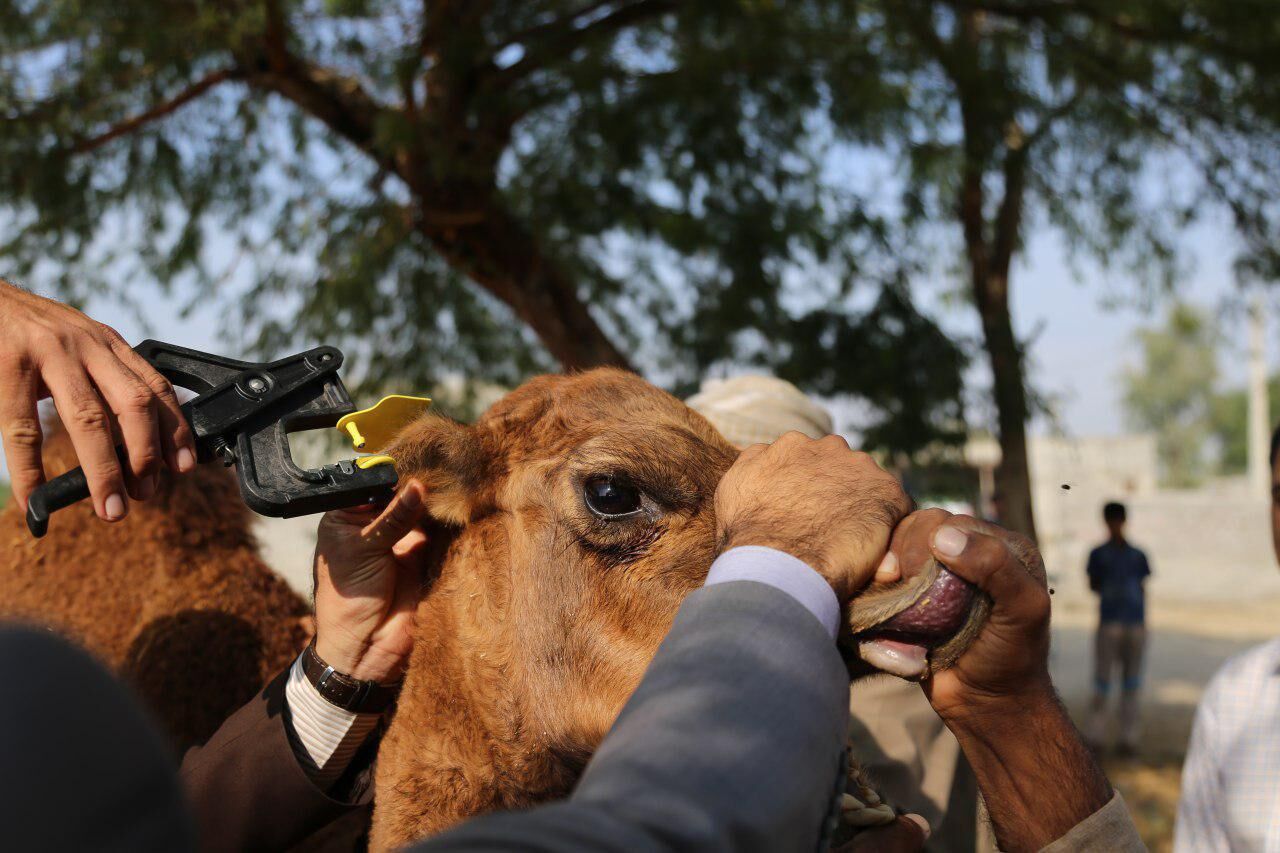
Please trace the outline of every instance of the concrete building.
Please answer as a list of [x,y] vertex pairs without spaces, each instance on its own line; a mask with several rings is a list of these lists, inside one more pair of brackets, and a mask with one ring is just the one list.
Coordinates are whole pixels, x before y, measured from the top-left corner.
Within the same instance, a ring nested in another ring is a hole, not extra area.
[[[1191,601],[1280,596],[1280,577],[1271,548],[1269,498],[1258,490],[1256,480],[1250,476],[1216,479],[1197,489],[1180,490],[1162,489],[1158,482],[1158,463],[1155,436],[1150,434],[1070,438],[1032,436],[1028,447],[1037,533],[1059,604],[1075,605],[1090,599],[1084,568],[1089,551],[1107,537],[1100,510],[1106,502],[1116,500],[1128,505],[1130,539],[1148,553],[1155,573],[1149,590],[1154,598]],[[999,463],[999,447],[992,439],[975,439],[966,449],[966,460],[979,471],[979,483],[991,481],[984,471]]]

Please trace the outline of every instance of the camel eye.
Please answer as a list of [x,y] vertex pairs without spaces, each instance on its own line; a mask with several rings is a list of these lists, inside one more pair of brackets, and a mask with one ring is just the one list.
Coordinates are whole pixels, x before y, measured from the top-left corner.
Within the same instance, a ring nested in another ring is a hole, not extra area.
[[640,491],[633,484],[605,475],[596,475],[587,479],[583,485],[583,495],[587,506],[594,514],[603,519],[610,520],[631,515],[641,510],[642,504]]

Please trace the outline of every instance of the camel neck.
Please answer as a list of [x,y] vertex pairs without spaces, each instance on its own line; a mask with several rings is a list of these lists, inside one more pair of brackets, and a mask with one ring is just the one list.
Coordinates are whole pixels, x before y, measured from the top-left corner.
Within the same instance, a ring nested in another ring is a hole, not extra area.
[[532,805],[568,794],[581,768],[571,768],[523,727],[509,688],[511,679],[473,646],[469,647],[448,626],[448,616],[442,610],[429,615],[419,612],[420,630],[394,718],[379,750],[375,786],[375,811],[369,849],[386,851],[445,830],[477,814]]

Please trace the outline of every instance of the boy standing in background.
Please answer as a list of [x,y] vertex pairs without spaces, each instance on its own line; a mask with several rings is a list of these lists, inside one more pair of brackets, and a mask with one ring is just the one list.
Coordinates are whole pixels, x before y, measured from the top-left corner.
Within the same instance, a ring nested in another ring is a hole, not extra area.
[[1151,571],[1146,555],[1127,541],[1123,534],[1128,512],[1123,504],[1113,502],[1105,505],[1103,515],[1109,534],[1108,541],[1092,550],[1088,559],[1087,572],[1091,590],[1099,596],[1100,611],[1095,643],[1095,680],[1091,719],[1086,739],[1097,750],[1106,745],[1107,707],[1114,670],[1118,663],[1121,673],[1121,694],[1119,707],[1120,733],[1118,751],[1122,756],[1136,753],[1139,716],[1138,707],[1143,656],[1146,636],[1144,583]]

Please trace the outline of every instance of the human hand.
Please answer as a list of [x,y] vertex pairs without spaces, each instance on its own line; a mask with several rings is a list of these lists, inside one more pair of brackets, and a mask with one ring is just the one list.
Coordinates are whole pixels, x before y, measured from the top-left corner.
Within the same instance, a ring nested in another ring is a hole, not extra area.
[[1049,623],[1050,607],[1043,561],[1034,545],[1023,537],[992,524],[939,509],[927,509],[910,514],[895,530],[890,548],[899,566],[914,567],[933,557],[958,576],[974,584],[992,599],[992,610],[965,651],[951,667],[935,673],[922,684],[932,704],[943,719],[979,713],[993,706],[1003,707],[1054,696],[1048,670]]
[[326,512],[319,523],[314,571],[317,655],[339,672],[356,679],[392,683],[400,679],[412,645],[411,622],[420,595],[419,559],[427,538],[417,525],[426,512],[422,485],[409,480],[378,515],[373,507]]
[[[155,493],[161,464],[180,474],[194,469],[196,462],[193,438],[170,383],[139,355],[114,330],[63,304],[28,293],[0,280],[0,317],[4,317],[5,331],[0,340],[0,428],[14,495],[23,507],[34,489],[45,481],[41,452],[43,439],[36,402],[51,395],[86,476],[96,513],[104,520],[117,521],[128,513],[128,497],[145,501]],[[123,468],[116,454],[113,433],[119,431],[128,458]]]
[[1035,546],[1026,538],[989,523],[933,509],[912,514],[896,529],[891,549],[902,567],[917,565],[931,555],[955,574],[980,587],[992,600],[991,612],[967,648],[950,668],[938,671],[921,683],[931,705],[956,736],[975,774],[989,810],[1000,850],[1040,850],[1105,805],[1113,792],[1058,699],[1048,671],[1050,605],[1044,564]]
[[748,545],[768,546],[793,555],[815,568],[831,585],[842,605],[867,582],[887,549],[892,528],[910,510],[910,502],[897,480],[878,466],[868,454],[852,451],[841,437],[833,435],[815,441],[793,430],[769,445],[747,447],[720,481],[715,498],[718,550]]

